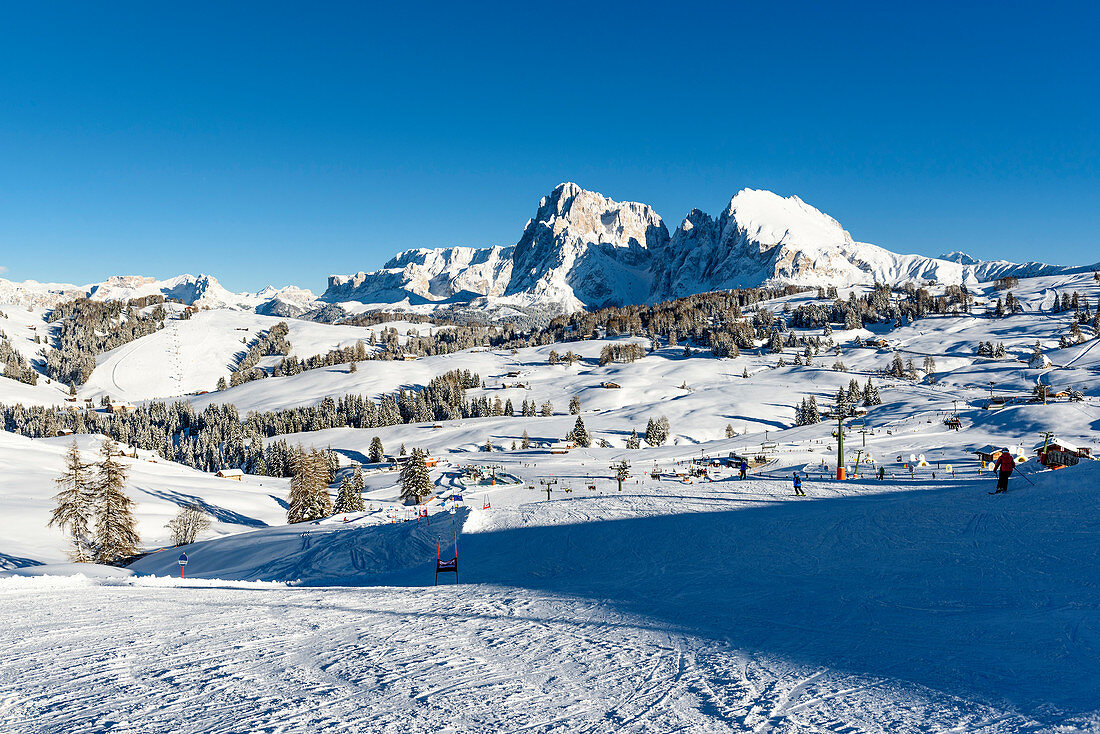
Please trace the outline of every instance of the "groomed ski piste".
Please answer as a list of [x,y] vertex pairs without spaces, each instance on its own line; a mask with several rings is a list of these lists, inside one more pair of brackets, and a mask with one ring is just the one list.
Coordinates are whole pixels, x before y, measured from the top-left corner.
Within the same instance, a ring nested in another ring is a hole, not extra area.
[[[793,427],[793,404],[812,394],[824,408],[837,388],[884,367],[892,354],[849,346],[854,334],[836,331],[849,372],[828,370],[834,356],[822,353],[815,367],[775,367],[776,356],[747,350],[739,358],[682,357],[682,348],[662,347],[635,364],[598,366],[594,361],[606,339],[500,352],[476,350],[404,363],[364,363],[355,374],[338,365],[189,398],[198,406],[232,401],[241,411],[309,404],[350,392],[376,396],[463,367],[481,373],[492,396],[554,401],[553,418],[494,417],[360,430],[342,428],[285,437],[293,443],[334,449],[346,464],[362,461],[374,435],[392,452],[401,444],[426,448],[439,460],[426,519],[400,504],[394,471],[365,470],[367,511],[286,526],[287,480],[260,476],[232,482],[145,454],[126,459],[143,542],[151,552],[127,568],[65,564],[63,534],[45,526],[69,437],[31,439],[0,432],[0,562],[0,732],[406,732],[1100,732],[1100,466],[1093,461],[1051,472],[1035,462],[1033,447],[1044,429],[1095,451],[1100,409],[1093,392],[1099,356],[1091,341],[1062,350],[1050,348],[1066,324],[1038,312],[1051,287],[1077,289],[1096,302],[1094,282],[1021,283],[1025,312],[1000,320],[934,316],[884,334],[903,357],[935,356],[935,386],[873,375],[884,402],[847,427],[847,457],[873,455],[848,482],[835,481],[835,422]],[[216,522],[197,544],[171,549],[164,525],[179,505],[197,500]],[[995,480],[968,451],[989,443],[1025,455],[1005,495],[988,496]],[[1026,394],[1036,382],[1086,390],[1086,400],[982,406],[994,380],[998,394]],[[578,417],[562,413],[570,396],[579,394],[588,431],[611,446],[550,453]],[[1040,338],[1053,366],[1035,370],[1018,361],[975,359],[977,340],[1002,341],[1017,360]],[[627,436],[661,414],[671,419],[670,444],[628,451]],[[743,481],[727,466],[691,476],[693,459],[764,455]],[[438,546],[448,559],[457,537],[460,574],[434,574]],[[549,349],[571,349],[585,359],[576,366],[547,365]],[[502,478],[497,484],[461,481],[470,465]],[[610,466],[625,458],[632,474],[619,491]],[[519,372],[528,389],[497,388],[508,372]],[[806,497],[793,497],[793,471],[804,475]],[[525,429],[538,448],[510,450]],[[79,436],[81,449],[93,453],[102,437]],[[958,410],[961,431],[943,425]]]

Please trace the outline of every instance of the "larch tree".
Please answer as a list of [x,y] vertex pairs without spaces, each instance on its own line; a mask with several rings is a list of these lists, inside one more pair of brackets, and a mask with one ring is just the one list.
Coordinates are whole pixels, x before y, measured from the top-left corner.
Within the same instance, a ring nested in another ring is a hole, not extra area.
[[330,516],[333,512],[333,507],[327,484],[328,474],[328,463],[324,455],[316,450],[307,451],[299,450],[294,457],[292,463],[293,470],[288,505],[288,523],[297,523],[315,520]]
[[105,564],[112,564],[137,553],[140,539],[136,531],[136,521],[133,514],[134,503],[124,492],[127,475],[126,467],[116,459],[120,454],[113,439],[106,438],[101,449],[101,459],[96,465],[96,476],[94,505],[96,521],[95,536],[95,562]]
[[211,522],[209,515],[198,505],[192,504],[179,509],[176,515],[166,526],[172,532],[172,541],[175,546],[186,545],[195,542],[199,534],[209,529]]
[[95,488],[94,481],[89,465],[83,461],[75,439],[66,454],[64,472],[54,480],[60,490],[54,497],[56,504],[48,525],[59,527],[70,534],[72,545],[69,555],[73,562],[88,562],[92,560],[92,539],[89,534],[89,527],[93,517]]

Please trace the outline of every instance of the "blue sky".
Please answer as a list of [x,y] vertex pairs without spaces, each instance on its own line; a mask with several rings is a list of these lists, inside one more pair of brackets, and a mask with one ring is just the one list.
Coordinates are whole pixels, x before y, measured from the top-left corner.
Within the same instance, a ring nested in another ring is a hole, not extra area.
[[377,268],[396,251],[417,246],[513,244],[542,196],[567,179],[615,198],[649,202],[673,229],[692,206],[717,214],[736,190],[750,186],[798,196],[837,218],[856,238],[900,251],[933,254],[961,248],[979,257],[1080,263],[1100,260],[1100,26],[1096,4],[846,3],[481,4],[243,3],[8,3],[0,29],[0,262],[7,278],[91,282],[116,274],[212,273],[233,291],[294,283],[321,292],[328,274]]

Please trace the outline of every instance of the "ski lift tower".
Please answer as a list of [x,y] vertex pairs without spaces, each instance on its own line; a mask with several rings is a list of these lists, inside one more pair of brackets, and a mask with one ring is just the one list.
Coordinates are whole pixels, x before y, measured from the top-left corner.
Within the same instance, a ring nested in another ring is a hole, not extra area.
[[836,479],[844,482],[847,478],[844,463],[844,419],[850,415],[849,411],[845,409],[845,406],[838,406],[829,417],[837,418],[838,424],[836,433],[837,439],[837,464]]

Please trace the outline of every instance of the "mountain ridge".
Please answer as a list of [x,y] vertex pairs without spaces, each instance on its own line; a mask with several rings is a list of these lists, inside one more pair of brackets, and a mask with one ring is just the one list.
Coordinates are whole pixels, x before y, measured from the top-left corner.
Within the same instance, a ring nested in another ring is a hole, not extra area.
[[746,287],[784,285],[849,287],[877,282],[895,284],[933,280],[945,284],[976,284],[1012,275],[1019,277],[1077,272],[1096,266],[1060,266],[1037,262],[981,261],[957,250],[937,258],[893,252],[877,245],[857,241],[832,217],[795,196],[783,197],[770,191],[746,188],[737,192],[717,217],[693,208],[671,233],[660,215],[644,202],[620,202],[566,181],[545,195],[514,246],[414,248],[396,254],[378,270],[329,276],[326,290],[319,297],[304,288],[269,286],[256,293],[231,293],[212,276],[186,274],[163,280],[141,276],[115,276],[101,283],[78,285],[0,279],[0,303],[46,307],[77,297],[116,301],[158,294],[200,307],[239,309],[277,316],[303,316],[331,320],[352,313],[375,310],[431,311],[441,308],[475,309],[485,313],[531,309],[547,312],[569,312],[660,301],[712,291]]

